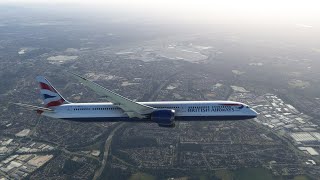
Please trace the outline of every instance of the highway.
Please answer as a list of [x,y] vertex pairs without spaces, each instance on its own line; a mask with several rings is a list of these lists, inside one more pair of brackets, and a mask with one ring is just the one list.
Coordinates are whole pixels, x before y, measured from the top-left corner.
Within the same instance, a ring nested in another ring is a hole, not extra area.
[[[104,151],[102,163],[99,169],[97,170],[96,171],[94,175],[93,180],[97,180],[101,175],[104,169],[107,162],[109,151],[113,136],[115,132],[125,124],[123,121],[122,123],[118,123],[120,124],[114,129],[113,130],[110,134],[105,142],[105,146]],[[176,75],[180,73],[181,72],[178,72],[170,76],[168,76],[165,80],[161,81],[163,82],[156,91],[154,91],[152,95],[147,99],[150,101],[155,100],[157,96],[157,95],[161,90],[162,89],[166,87]]]
[[120,123],[110,134],[105,142],[104,152],[103,157],[102,163],[100,167],[95,173],[95,176],[94,174],[93,180],[97,180],[99,178],[103,171],[107,162],[108,156],[108,154],[112,140],[113,136],[117,130],[123,126],[124,124],[125,123]]

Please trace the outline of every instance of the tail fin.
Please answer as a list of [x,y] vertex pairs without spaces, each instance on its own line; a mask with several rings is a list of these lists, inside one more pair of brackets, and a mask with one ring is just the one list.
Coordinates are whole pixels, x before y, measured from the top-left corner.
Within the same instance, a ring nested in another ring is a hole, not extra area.
[[58,106],[62,105],[64,103],[69,103],[69,102],[65,100],[62,96],[51,84],[45,77],[41,76],[37,76],[36,79],[39,83],[40,87],[40,92],[41,94],[46,108]]

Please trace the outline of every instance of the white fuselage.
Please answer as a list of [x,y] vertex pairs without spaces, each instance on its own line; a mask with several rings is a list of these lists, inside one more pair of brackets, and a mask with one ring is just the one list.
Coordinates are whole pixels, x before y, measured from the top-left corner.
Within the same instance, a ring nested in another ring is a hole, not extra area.
[[[175,110],[175,120],[238,120],[255,118],[257,114],[253,109],[242,103],[231,101],[160,101],[158,102],[139,102],[139,103],[159,109],[171,109]],[[44,112],[41,114],[54,118],[65,119],[79,121],[129,121],[140,120],[135,118],[129,118],[127,114],[120,108],[116,106],[111,103],[72,103],[60,105],[54,108],[54,112]]]

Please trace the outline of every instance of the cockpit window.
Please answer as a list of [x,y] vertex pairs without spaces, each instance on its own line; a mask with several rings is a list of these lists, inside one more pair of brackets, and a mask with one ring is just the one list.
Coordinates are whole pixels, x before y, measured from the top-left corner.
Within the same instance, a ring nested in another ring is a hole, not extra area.
[[249,106],[246,106],[246,108],[249,108]]

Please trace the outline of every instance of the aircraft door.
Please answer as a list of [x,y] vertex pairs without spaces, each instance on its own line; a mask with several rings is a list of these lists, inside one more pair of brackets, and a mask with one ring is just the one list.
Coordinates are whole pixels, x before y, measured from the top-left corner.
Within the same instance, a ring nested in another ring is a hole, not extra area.
[[71,111],[73,109],[71,107],[67,107],[67,111]]
[[181,112],[187,112],[187,107],[186,106],[182,106],[181,104],[180,108]]

